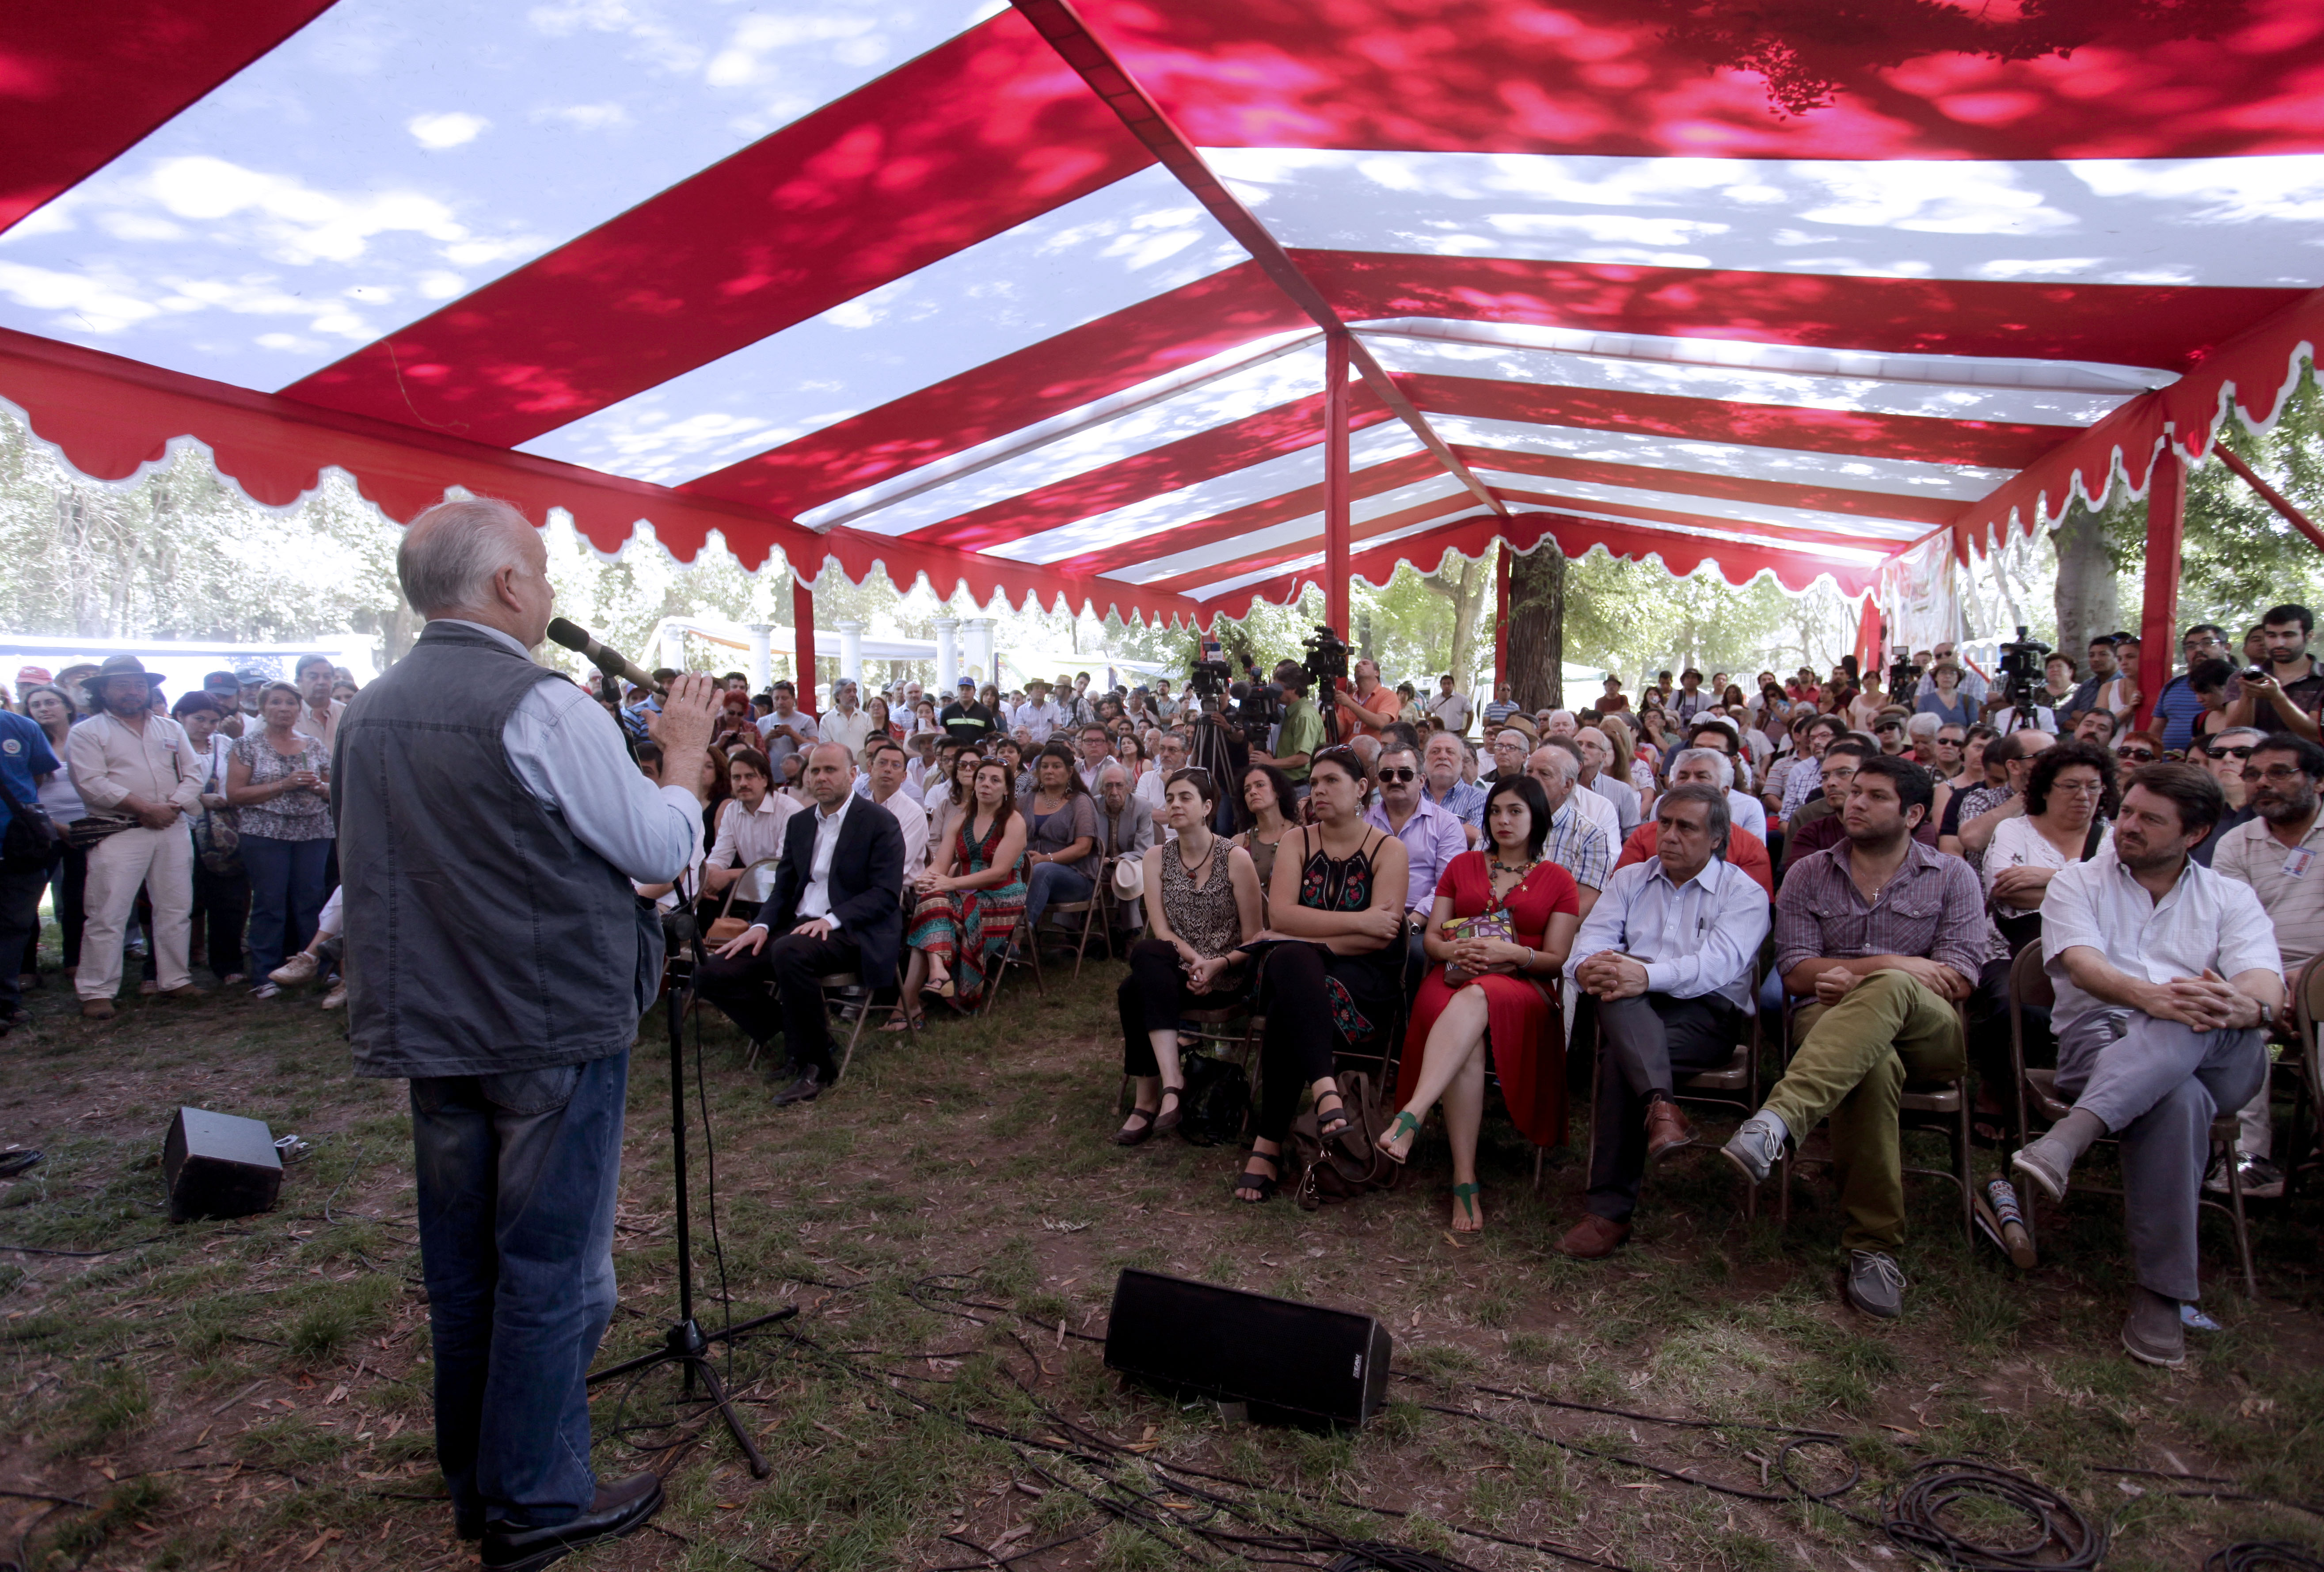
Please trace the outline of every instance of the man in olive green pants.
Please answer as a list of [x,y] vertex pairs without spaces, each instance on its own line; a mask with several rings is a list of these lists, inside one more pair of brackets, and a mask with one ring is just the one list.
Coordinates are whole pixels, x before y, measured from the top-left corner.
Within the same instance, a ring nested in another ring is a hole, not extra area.
[[1775,928],[1778,969],[1791,995],[1815,1000],[1796,1012],[1794,1055],[1786,1073],[1722,1151],[1755,1182],[1761,1180],[1821,1121],[1828,1119],[1846,1224],[1847,1300],[1868,1315],[1900,1315],[1904,1280],[1895,1262],[1904,1218],[1898,1108],[1905,1082],[1958,1077],[1966,1064],[1956,1005],[1969,995],[1989,948],[1981,889],[1967,863],[1918,844],[1912,834],[1931,808],[1934,783],[1923,768],[1899,756],[1864,760],[1839,809],[1844,839],[1796,863],[1782,885]]

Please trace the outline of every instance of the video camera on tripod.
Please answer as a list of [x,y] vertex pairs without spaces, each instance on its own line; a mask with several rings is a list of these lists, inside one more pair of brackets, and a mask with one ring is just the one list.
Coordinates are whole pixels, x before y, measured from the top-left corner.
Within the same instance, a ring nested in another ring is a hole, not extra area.
[[2017,625],[2015,641],[1998,645],[1998,688],[2006,703],[2013,707],[2021,726],[2031,723],[2030,714],[2035,694],[2043,684],[2044,664],[2053,647],[2029,637],[2025,624]]
[[1899,650],[1886,674],[1887,693],[1891,702],[1910,704],[1910,697],[1923,673],[1923,668],[1912,661],[1908,651]]

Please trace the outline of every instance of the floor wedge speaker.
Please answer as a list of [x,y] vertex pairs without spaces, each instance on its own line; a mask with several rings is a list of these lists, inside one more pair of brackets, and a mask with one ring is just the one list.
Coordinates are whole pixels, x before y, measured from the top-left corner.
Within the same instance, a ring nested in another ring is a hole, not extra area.
[[1113,1299],[1103,1358],[1108,1367],[1181,1393],[1248,1403],[1253,1419],[1362,1425],[1384,1402],[1392,1339],[1375,1318],[1132,1269],[1120,1272]]
[[281,1163],[267,1125],[261,1121],[182,1106],[167,1132],[162,1163],[172,1222],[201,1217],[231,1218],[263,1212],[275,1205],[282,1176]]

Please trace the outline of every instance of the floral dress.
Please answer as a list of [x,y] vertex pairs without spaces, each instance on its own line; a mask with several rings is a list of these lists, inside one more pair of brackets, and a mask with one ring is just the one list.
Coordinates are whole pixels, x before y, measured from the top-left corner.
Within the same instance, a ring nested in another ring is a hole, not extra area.
[[[935,892],[920,897],[913,911],[907,944],[943,962],[954,981],[954,1003],[964,1009],[982,997],[997,957],[1008,942],[1024,909],[1028,891],[1021,858],[1010,883],[994,887]],[[982,840],[971,843],[972,815],[964,813],[954,822],[954,865],[956,874],[974,874],[989,870],[1009,821],[997,814]]]

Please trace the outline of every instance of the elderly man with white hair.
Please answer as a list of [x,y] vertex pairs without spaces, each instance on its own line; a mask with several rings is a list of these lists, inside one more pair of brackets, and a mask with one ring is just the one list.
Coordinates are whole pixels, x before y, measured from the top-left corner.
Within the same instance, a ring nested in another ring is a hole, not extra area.
[[1534,743],[1525,733],[1511,728],[1499,731],[1492,738],[1491,749],[1495,767],[1491,772],[1480,777],[1480,783],[1488,787],[1504,779],[1513,779],[1526,772],[1526,758]]
[[486,1567],[544,1566],[573,1549],[641,1529],[663,1500],[652,1472],[601,1485],[590,1466],[591,1419],[584,1379],[616,1301],[612,1244],[631,1042],[663,971],[662,927],[632,886],[675,880],[699,852],[700,782],[719,695],[707,676],[673,677],[655,725],[669,786],[651,785],[632,763],[619,726],[587,691],[530,658],[549,623],[554,596],[540,534],[508,504],[477,498],[438,504],[412,521],[396,561],[404,598],[429,621],[410,652],[351,701],[336,731],[333,786],[345,897],[350,1034],[358,1075],[409,1079],[423,1271],[430,1306],[438,1449],[457,1532],[480,1539]]
[[1566,748],[1546,744],[1528,756],[1526,772],[1540,784],[1552,810],[1550,833],[1543,846],[1542,857],[1561,866],[1574,878],[1579,890],[1579,916],[1586,920],[1610,874],[1616,844],[1584,809],[1583,798],[1611,808],[1579,787],[1579,759]]
[[1542,723],[1545,738],[1573,736],[1579,729],[1579,720],[1574,711],[1559,708],[1550,710]]
[[1618,810],[1609,799],[1588,791],[1581,777],[1586,767],[1586,758],[1575,736],[1549,738],[1541,745],[1572,760],[1579,794],[1574,800],[1575,809],[1586,817],[1606,835],[1609,846],[1618,854],[1626,835],[1620,825]]
[[1766,808],[1759,800],[1734,789],[1733,763],[1722,751],[1711,748],[1686,748],[1672,757],[1667,778],[1673,786],[1688,781],[1714,784],[1728,794],[1732,825],[1747,830],[1764,842],[1766,835]]
[[1438,731],[1428,735],[1423,750],[1424,796],[1462,823],[1465,840],[1472,847],[1481,837],[1486,791],[1463,775],[1473,762],[1467,743],[1449,732]]

